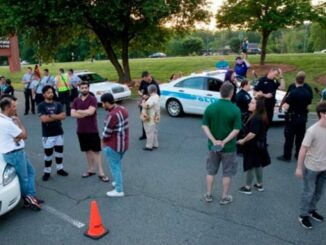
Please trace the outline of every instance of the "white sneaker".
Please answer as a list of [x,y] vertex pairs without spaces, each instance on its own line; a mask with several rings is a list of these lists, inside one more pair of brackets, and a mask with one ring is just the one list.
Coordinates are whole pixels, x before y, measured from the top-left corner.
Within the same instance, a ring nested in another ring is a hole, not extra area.
[[124,197],[124,192],[117,192],[115,188],[114,190],[108,192],[105,194],[109,197]]
[[114,187],[116,186],[116,182],[114,181],[110,184]]

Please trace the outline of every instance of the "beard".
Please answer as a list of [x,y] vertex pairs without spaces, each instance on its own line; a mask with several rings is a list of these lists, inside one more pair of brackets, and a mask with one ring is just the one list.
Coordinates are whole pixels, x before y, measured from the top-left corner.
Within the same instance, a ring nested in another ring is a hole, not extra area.
[[89,91],[83,91],[80,93],[84,96],[87,96],[89,93]]

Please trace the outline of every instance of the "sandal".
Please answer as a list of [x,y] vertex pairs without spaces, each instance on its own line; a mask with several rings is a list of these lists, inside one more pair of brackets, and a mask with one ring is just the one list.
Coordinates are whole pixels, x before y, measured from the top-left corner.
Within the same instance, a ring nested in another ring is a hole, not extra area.
[[101,181],[105,182],[109,182],[109,177],[104,175],[102,176],[100,175],[98,176]]
[[90,172],[87,172],[83,173],[81,177],[84,178],[86,178],[94,175],[97,173]]

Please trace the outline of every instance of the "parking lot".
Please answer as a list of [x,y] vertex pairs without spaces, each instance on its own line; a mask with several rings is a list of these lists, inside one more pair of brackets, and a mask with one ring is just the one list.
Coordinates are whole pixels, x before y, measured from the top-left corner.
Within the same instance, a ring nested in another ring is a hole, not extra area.
[[[295,162],[285,163],[276,160],[283,146],[283,125],[275,125],[269,131],[269,149],[273,163],[264,170],[264,185],[265,191],[261,193],[255,192],[251,196],[243,195],[236,190],[243,185],[245,179],[242,169],[242,157],[238,158],[238,173],[233,182],[232,191],[234,202],[226,206],[220,206],[217,201],[221,190],[220,173],[215,184],[214,202],[207,204],[202,199],[205,189],[205,165],[207,150],[207,140],[201,128],[201,117],[188,115],[180,118],[171,118],[163,110],[159,131],[160,148],[152,152],[143,152],[144,142],[137,139],[142,131],[136,101],[129,100],[122,103],[130,110],[130,148],[123,160],[124,185],[126,197],[113,199],[106,198],[105,193],[112,188],[110,183],[104,183],[94,176],[82,180],[81,175],[86,169],[85,157],[80,151],[77,137],[75,133],[76,123],[74,118],[67,118],[63,123],[65,135],[64,165],[70,176],[62,177],[52,173],[52,177],[47,183],[41,180],[43,168],[43,149],[41,143],[41,124],[37,115],[21,116],[29,134],[26,150],[32,161],[37,172],[37,186],[38,196],[46,201],[41,212],[34,212],[19,206],[6,215],[0,218],[0,233],[1,245],[37,244],[110,244],[114,245],[143,244],[153,245],[162,244],[272,244],[318,245],[326,243],[326,223],[313,222],[314,228],[309,231],[303,229],[297,221],[302,182],[294,177]],[[91,200],[97,200],[103,223],[111,231],[108,235],[96,242],[82,235],[89,221],[89,208]],[[326,199],[324,196],[319,203],[319,213],[326,215]],[[98,120],[101,131],[105,113],[104,109],[98,108]],[[19,114],[23,115],[23,102],[22,95],[18,93],[19,101]],[[316,116],[311,114],[309,124],[316,122]],[[105,163],[106,172],[108,172],[107,164]]]

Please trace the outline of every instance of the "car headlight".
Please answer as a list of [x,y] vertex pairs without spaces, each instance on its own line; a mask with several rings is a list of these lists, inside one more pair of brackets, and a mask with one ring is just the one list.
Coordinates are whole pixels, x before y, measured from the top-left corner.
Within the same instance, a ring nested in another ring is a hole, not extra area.
[[16,177],[16,173],[15,168],[11,166],[8,164],[7,164],[5,169],[3,173],[3,186],[5,186],[12,182],[15,177]]

